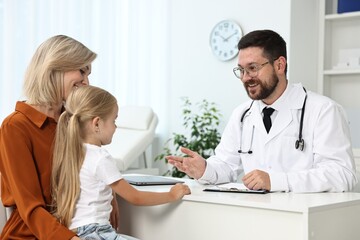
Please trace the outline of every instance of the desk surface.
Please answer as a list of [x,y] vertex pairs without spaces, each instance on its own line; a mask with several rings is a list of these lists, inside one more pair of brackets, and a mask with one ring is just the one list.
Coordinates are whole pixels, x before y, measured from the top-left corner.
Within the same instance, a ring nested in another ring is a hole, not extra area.
[[[246,240],[262,239],[279,240],[326,240],[349,240],[358,239],[360,235],[360,230],[357,226],[360,220],[360,193],[347,192],[343,193],[283,193],[279,192],[264,194],[206,192],[202,190],[207,187],[189,179],[183,179],[192,191],[192,195],[186,195],[182,200],[175,203],[149,207],[132,206],[122,200],[119,201],[122,213],[120,223],[122,232],[144,240],[159,240],[206,239],[210,240],[227,239],[237,239],[241,230],[241,239]],[[136,188],[140,190],[161,192],[169,190],[171,186],[149,186]]]
[[[196,181],[189,179],[182,179],[190,188],[192,192],[191,195],[184,196],[183,201],[190,201],[211,203],[247,207],[285,211],[306,213],[307,212],[321,211],[330,208],[335,208],[343,206],[351,206],[360,204],[360,193],[351,192],[337,193],[292,193],[276,192],[265,194],[233,193],[204,192],[203,189],[207,187],[206,185],[201,185]],[[169,190],[171,186],[148,186],[144,187],[137,187],[139,190],[160,192]]]

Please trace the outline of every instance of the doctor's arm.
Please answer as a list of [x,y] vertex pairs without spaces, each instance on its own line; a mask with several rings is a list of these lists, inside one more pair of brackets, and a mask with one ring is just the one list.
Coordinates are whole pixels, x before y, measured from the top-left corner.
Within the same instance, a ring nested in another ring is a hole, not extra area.
[[223,132],[220,142],[215,150],[215,154],[207,159],[207,163],[205,171],[203,175],[198,179],[199,183],[206,184],[218,184],[232,182],[236,182],[238,177],[243,171],[243,166],[241,162],[241,156],[238,151],[240,146],[240,135],[241,137],[240,128],[240,117],[244,111],[244,107],[249,106],[246,104],[243,106],[241,106],[234,110]]

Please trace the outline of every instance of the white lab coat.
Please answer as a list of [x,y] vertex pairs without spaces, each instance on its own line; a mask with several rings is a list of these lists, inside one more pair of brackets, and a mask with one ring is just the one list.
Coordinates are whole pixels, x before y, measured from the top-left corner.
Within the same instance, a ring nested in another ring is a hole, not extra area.
[[[300,118],[304,99],[306,94],[301,84],[288,84],[287,88],[280,98],[271,105],[276,111],[276,115],[269,133],[266,132],[262,119],[262,111],[263,103],[256,100],[244,117],[242,134],[240,126],[240,119],[243,113],[249,108],[251,101],[244,103],[234,110],[222,136],[221,141],[215,150],[215,155],[207,159],[207,166],[204,174],[198,182],[212,184],[230,182],[235,182],[239,174],[246,173],[256,169],[262,170],[269,173],[271,184],[271,191],[316,192],[328,191],[335,192],[350,191],[357,182],[348,123],[343,108],[332,100],[324,96],[308,91],[303,124],[303,138],[305,142],[304,152],[295,148],[295,142],[298,138]],[[244,151],[252,150],[252,154],[237,153],[240,148]]]

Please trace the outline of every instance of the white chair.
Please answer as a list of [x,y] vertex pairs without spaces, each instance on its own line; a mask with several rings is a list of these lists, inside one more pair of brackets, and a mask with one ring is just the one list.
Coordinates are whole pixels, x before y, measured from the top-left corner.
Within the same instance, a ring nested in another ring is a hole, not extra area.
[[[139,160],[142,156],[144,160],[144,167],[146,169],[151,167],[151,162],[148,162],[146,158],[146,149],[150,146],[154,139],[156,126],[157,126],[158,120],[157,116],[150,107],[142,106],[124,106],[119,108],[117,124],[118,127],[113,137],[111,144],[104,146],[116,160],[118,169],[122,172],[127,172],[131,167],[137,163],[140,164],[135,160]],[[143,171],[134,171],[138,173]]]
[[355,162],[356,170],[356,175],[359,181],[357,185],[356,185],[352,191],[355,192],[360,192],[360,149],[353,149],[354,158]]
[[7,220],[6,211],[4,206],[0,203],[0,232],[2,231],[3,227],[5,224]]
[[2,205],[1,198],[1,172],[0,174],[0,232],[2,231],[3,227],[5,224],[8,218],[7,214],[6,213],[6,208]]

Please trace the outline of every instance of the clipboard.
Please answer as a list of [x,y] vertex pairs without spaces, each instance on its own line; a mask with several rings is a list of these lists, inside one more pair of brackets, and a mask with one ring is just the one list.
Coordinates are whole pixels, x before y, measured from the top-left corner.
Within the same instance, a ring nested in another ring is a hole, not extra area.
[[212,192],[221,192],[236,193],[240,193],[259,194],[265,194],[270,192],[267,190],[254,190],[246,188],[243,184],[239,183],[227,183],[229,184],[216,185],[203,189],[203,191]]

